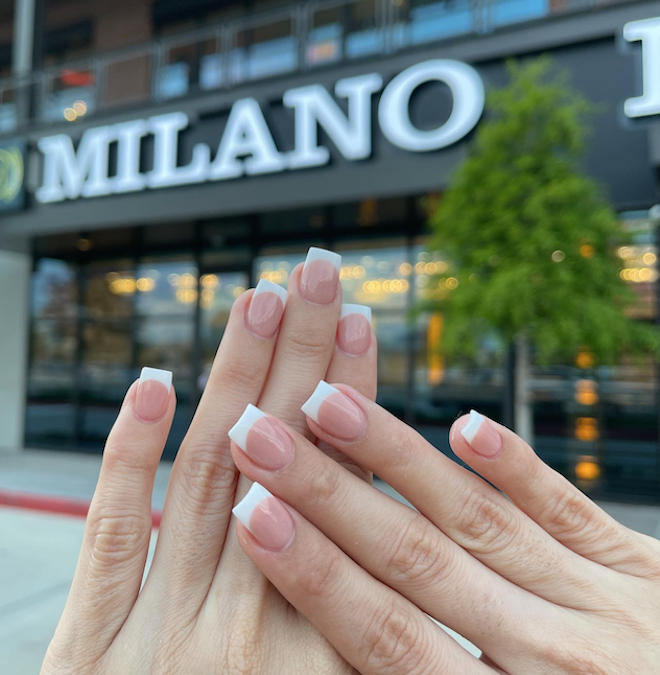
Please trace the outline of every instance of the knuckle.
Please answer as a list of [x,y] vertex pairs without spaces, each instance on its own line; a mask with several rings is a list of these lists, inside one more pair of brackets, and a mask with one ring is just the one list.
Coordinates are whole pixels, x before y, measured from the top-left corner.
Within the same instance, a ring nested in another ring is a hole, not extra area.
[[103,453],[103,468],[112,474],[127,475],[134,479],[138,475],[150,475],[156,470],[160,455],[145,451],[144,447],[137,446],[132,440],[120,435],[113,429],[106,443]]
[[309,327],[307,330],[288,333],[284,345],[284,349],[295,357],[310,360],[315,360],[325,355],[329,349],[329,343],[328,336],[323,332]]
[[362,639],[362,648],[363,658],[366,668],[369,672],[410,673],[418,672],[425,657],[426,649],[419,631],[418,624],[411,615],[410,611],[405,609],[401,603],[395,601],[376,612],[369,622]]
[[537,655],[540,662],[551,666],[554,672],[570,675],[616,675],[620,675],[621,670],[610,669],[610,666],[604,664],[612,664],[612,659],[601,652],[595,652],[592,646],[588,644],[575,644],[571,642],[561,645],[554,641],[550,643],[543,641],[537,649]]
[[331,508],[331,506],[337,499],[341,499],[340,495],[341,483],[339,467],[335,464],[330,464],[325,468],[318,470],[318,466],[314,466],[303,482],[306,487],[305,502],[314,510]]
[[188,452],[181,452],[177,461],[176,478],[181,481],[186,497],[186,506],[197,516],[212,515],[225,509],[228,500],[233,497],[235,484],[237,479],[237,471],[230,457],[222,453],[218,453],[217,447],[201,447],[199,445]]
[[559,535],[571,537],[581,537],[589,528],[593,521],[592,509],[584,496],[573,487],[566,485],[554,499],[550,501],[542,517],[545,526],[551,535]]
[[86,536],[91,548],[92,558],[97,565],[103,568],[127,562],[142,554],[149,540],[151,527],[150,517],[126,514],[108,515],[102,512],[95,514],[91,512],[87,524]]
[[462,545],[472,552],[493,553],[503,550],[512,540],[516,535],[516,528],[514,519],[508,509],[499,504],[481,489],[478,488],[469,492],[459,512],[460,514],[457,520],[457,529]]
[[320,598],[332,596],[336,585],[336,579],[341,576],[342,556],[338,549],[331,548],[326,550],[318,550],[311,560],[305,563],[296,581],[296,587],[306,596],[313,598]]
[[410,520],[394,545],[389,560],[389,570],[398,580],[416,584],[430,582],[446,576],[451,563],[448,552],[442,544],[441,538],[431,525],[421,517],[416,516]]
[[248,390],[252,390],[259,385],[264,374],[263,366],[258,359],[251,360],[239,359],[231,359],[223,362],[221,366],[213,369],[210,376],[218,390],[224,392],[228,391],[233,393]]

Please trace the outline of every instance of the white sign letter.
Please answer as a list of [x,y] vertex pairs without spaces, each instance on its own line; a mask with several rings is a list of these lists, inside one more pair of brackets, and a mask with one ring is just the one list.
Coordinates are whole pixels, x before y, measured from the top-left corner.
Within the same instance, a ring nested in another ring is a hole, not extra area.
[[87,197],[111,194],[111,186],[108,176],[108,150],[112,135],[110,125],[85,130],[76,152],[69,136],[62,134],[43,138],[38,141],[38,148],[44,155],[43,185],[36,190],[35,197],[41,203],[57,202],[66,199],[75,199],[81,196]]
[[358,160],[371,156],[371,96],[382,87],[382,77],[376,73],[345,79],[336,82],[335,95],[348,99],[348,117],[322,85],[312,85],[290,90],[285,93],[283,99],[284,105],[295,109],[295,149],[289,156],[289,166],[294,169],[326,165],[331,157],[328,148],[318,145],[318,126],[323,127],[345,159]]
[[660,17],[626,23],[623,30],[624,39],[629,42],[642,41],[642,74],[643,92],[642,96],[628,99],[624,104],[625,115],[631,118],[660,114]]
[[182,112],[176,112],[149,118],[150,131],[154,134],[154,151],[153,170],[147,175],[149,188],[158,188],[187,184],[205,182],[210,158],[210,151],[207,145],[199,144],[194,147],[191,162],[186,166],[178,168],[178,136],[180,131],[187,128],[189,123],[188,116]]
[[[474,68],[464,63],[452,60],[439,59],[427,61],[411,67],[402,72],[389,83],[382,94],[379,106],[379,122],[384,135],[396,146],[411,151],[430,151],[446,147],[458,141],[465,136],[475,127],[483,112],[485,103],[485,93],[482,80]],[[433,130],[420,130],[412,124],[409,114],[410,99],[415,89],[421,85],[433,81],[444,82],[451,91],[453,98],[453,108],[449,118],[445,123]]]
[[115,125],[113,130],[118,142],[117,165],[117,174],[114,180],[113,192],[122,193],[143,190],[146,186],[146,177],[140,173],[140,145],[142,137],[147,134],[149,130],[145,120],[136,120]]
[[[287,164],[286,160],[278,151],[258,102],[252,98],[246,98],[235,102],[231,110],[216,157],[210,169],[209,180],[220,180],[238,177],[244,174],[253,175],[283,171]],[[237,158],[249,155],[244,161]]]

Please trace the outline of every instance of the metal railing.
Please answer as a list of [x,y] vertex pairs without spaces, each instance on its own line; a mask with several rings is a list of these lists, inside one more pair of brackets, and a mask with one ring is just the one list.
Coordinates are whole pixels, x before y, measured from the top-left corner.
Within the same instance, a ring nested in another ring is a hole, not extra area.
[[93,58],[57,65],[18,79],[0,80],[0,136],[32,125],[67,120],[72,122],[94,113],[127,105],[174,99],[193,93],[231,87],[243,83],[288,73],[311,70],[334,63],[401,51],[410,47],[469,36],[489,34],[510,25],[539,20],[562,13],[591,10],[637,0],[323,0],[296,4],[283,11],[252,16],[161,39],[133,48],[99,55]]

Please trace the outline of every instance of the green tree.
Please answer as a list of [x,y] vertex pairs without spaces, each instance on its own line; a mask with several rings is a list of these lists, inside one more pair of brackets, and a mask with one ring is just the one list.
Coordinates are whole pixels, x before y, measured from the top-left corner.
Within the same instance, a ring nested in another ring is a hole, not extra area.
[[574,360],[578,351],[587,350],[598,363],[613,363],[622,353],[657,352],[659,342],[655,329],[631,320],[625,311],[635,299],[619,276],[621,265],[613,246],[621,234],[616,215],[608,205],[594,181],[581,173],[579,166],[588,132],[586,117],[594,107],[568,85],[565,75],[554,72],[547,56],[523,64],[508,63],[509,84],[490,92],[486,120],[479,126],[469,158],[458,169],[430,221],[432,230],[431,249],[447,255],[454,265],[450,274],[459,284],[451,291],[441,276],[437,281],[438,294],[429,306],[444,313],[446,319],[442,348],[447,357],[457,359],[474,355],[484,331],[495,331],[507,344],[516,344],[515,429],[531,441],[532,431],[531,407],[526,389],[530,365],[530,344],[535,348],[541,362]]

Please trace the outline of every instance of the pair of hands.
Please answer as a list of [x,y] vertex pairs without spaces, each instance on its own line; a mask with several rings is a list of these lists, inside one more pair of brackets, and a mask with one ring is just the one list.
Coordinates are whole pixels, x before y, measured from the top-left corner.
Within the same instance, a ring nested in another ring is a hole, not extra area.
[[[376,345],[367,318],[350,306],[342,312],[337,257],[314,253],[291,274],[285,308],[278,290],[265,283],[237,299],[199,409],[174,463],[154,561],[141,591],[151,523],[150,501],[154,475],[174,413],[175,397],[165,376],[148,371],[130,388],[108,442],[70,597],[44,662],[43,675],[136,673],[377,674],[634,675],[660,672],[660,543],[621,527],[545,464],[515,434],[474,413],[455,422],[449,439],[456,454],[509,498],[444,456],[375,403]],[[487,655],[477,661],[428,619],[430,615],[473,641]],[[419,513],[384,495],[368,484],[373,470],[414,504]],[[234,503],[240,524],[229,526]],[[342,385],[316,387],[321,378]]]

